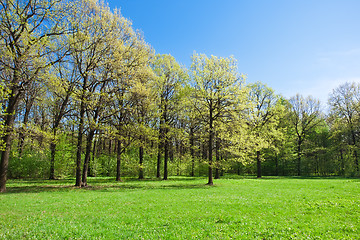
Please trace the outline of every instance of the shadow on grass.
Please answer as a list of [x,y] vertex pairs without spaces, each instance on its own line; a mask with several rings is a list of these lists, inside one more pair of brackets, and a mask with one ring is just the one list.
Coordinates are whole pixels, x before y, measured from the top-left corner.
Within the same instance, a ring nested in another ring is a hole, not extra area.
[[[215,184],[214,186],[210,186],[206,185],[206,178],[200,177],[171,177],[165,181],[159,178],[148,178],[144,179],[130,178],[124,178],[124,182],[116,182],[114,178],[107,177],[99,178],[90,178],[88,179],[89,186],[81,188],[74,186],[75,179],[50,180],[38,179],[18,179],[9,181],[6,194],[27,193],[56,192],[63,192],[78,191],[82,192],[87,191],[112,192],[127,190],[145,190],[168,189],[190,189],[211,188],[216,187],[216,180],[214,180]],[[257,180],[256,176],[249,176],[227,175],[221,179],[230,179],[237,180],[246,179],[263,181],[272,180],[282,180],[284,181],[292,179],[321,180],[321,179],[338,180],[342,180],[346,179],[349,181],[360,182],[360,178],[348,178],[333,176],[328,177],[312,176],[291,177],[287,176],[265,176]]]
[[[80,188],[72,185],[75,181],[73,180],[17,180],[8,185],[6,194],[27,193],[55,192],[86,191],[99,191],[106,192],[126,190],[133,190],[140,189],[145,190],[168,189],[186,189],[207,188],[211,188],[205,184],[207,182],[199,183],[195,180],[202,180],[202,178],[187,178],[172,178],[169,180],[164,181],[160,179],[151,179],[149,178],[145,179],[127,178],[125,182],[117,182],[112,178],[93,178],[88,181],[88,186]],[[195,183],[191,183],[192,180]]]
[[357,181],[358,179],[360,182],[360,179],[357,177],[353,177],[333,176],[262,176],[261,178],[257,178],[257,176],[255,175],[227,175],[222,178],[223,179],[249,179],[268,180],[281,180],[298,179],[311,180],[322,179],[327,180],[325,179],[338,180],[344,180],[344,179]]

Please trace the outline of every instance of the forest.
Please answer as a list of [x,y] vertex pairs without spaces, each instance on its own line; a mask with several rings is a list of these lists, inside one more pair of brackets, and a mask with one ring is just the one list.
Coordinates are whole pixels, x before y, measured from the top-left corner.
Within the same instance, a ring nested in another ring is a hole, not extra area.
[[29,178],[52,179],[74,178],[75,186],[86,187],[88,177],[109,176],[120,182],[125,175],[138,178],[156,178],[167,180],[169,176],[207,176],[209,186],[226,173],[243,175],[268,176],[336,176],[359,177],[360,84],[351,82],[340,85],[330,93],[325,109],[313,96],[297,95],[287,99],[262,82],[248,83],[246,74],[241,72],[234,57],[208,56],[194,52],[188,69],[169,54],[159,54],[145,40],[143,35],[132,27],[131,21],[122,16],[120,10],[110,9],[106,3],[92,0],[48,0],[28,1],[0,0],[0,131],[1,137],[0,192],[5,192],[7,179]]

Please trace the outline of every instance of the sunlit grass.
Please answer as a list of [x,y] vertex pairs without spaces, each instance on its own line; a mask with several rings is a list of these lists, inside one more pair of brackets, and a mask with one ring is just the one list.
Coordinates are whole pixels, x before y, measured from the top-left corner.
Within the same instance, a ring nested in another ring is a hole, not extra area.
[[29,181],[15,180],[9,181],[7,193],[0,195],[0,238],[5,239],[176,239],[304,239],[360,239],[360,181],[356,179],[307,179],[285,178],[252,179],[248,178],[216,180],[213,187],[205,185],[207,179],[199,178],[172,178],[168,181],[126,179],[121,184],[105,178],[89,179],[90,188],[80,189],[73,187],[74,180],[42,181]]

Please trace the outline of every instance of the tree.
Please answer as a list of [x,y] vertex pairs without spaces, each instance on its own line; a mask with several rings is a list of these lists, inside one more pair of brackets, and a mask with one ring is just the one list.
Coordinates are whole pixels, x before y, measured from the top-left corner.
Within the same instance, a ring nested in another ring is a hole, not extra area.
[[68,29],[64,23],[66,18],[66,14],[70,4],[64,1],[54,0],[38,0],[40,1],[23,0],[17,1],[3,0],[0,4],[0,43],[2,56],[0,59],[0,64],[5,74],[2,75],[6,88],[9,92],[9,97],[6,101],[5,122],[4,120],[5,132],[3,139],[6,148],[1,152],[0,177],[0,192],[6,192],[6,178],[8,167],[10,149],[12,141],[15,116],[16,111],[19,103],[31,82],[39,80],[39,75],[48,67],[54,63],[46,61],[46,56],[57,50],[50,43],[61,34],[67,33]]
[[275,139],[281,138],[281,129],[276,126],[279,124],[279,118],[283,110],[282,106],[278,101],[279,97],[275,95],[273,90],[269,88],[265,85],[259,82],[249,85],[249,102],[251,102],[253,107],[249,108],[248,122],[250,133],[253,137],[253,147],[256,153],[257,171],[257,177],[261,178],[262,174],[261,169],[261,152],[262,150],[270,147],[272,143],[272,139],[277,138]]
[[322,121],[320,113],[320,102],[309,95],[306,99],[302,96],[298,94],[296,96],[292,97],[289,101],[291,105],[291,109],[289,118],[291,122],[293,128],[296,134],[297,150],[296,149],[297,155],[297,175],[301,177],[301,166],[302,146],[305,140],[309,135]]
[[133,116],[133,120],[135,124],[133,134],[137,139],[136,144],[137,142],[139,153],[139,180],[144,178],[144,152],[147,140],[147,139],[152,138],[153,135],[151,127],[149,125],[153,118],[152,114],[154,105],[153,104],[154,96],[149,85],[150,76],[145,75],[137,79],[130,91],[131,96]]
[[348,131],[350,139],[350,144],[353,148],[354,162],[356,171],[359,171],[358,154],[357,149],[358,139],[359,123],[358,125],[360,114],[359,110],[360,90],[360,85],[353,83],[345,83],[337,88],[333,90],[333,91],[329,98],[330,112],[333,118],[337,118],[344,119],[346,125],[345,129]]
[[164,154],[164,175],[163,179],[167,181],[168,174],[169,145],[171,126],[174,122],[179,106],[180,96],[179,94],[182,83],[186,78],[184,69],[181,67],[171,55],[157,55],[154,60],[152,65],[154,72],[156,75],[154,86],[158,95],[159,103],[158,103],[160,112],[159,125],[158,159],[157,164],[157,177],[160,177],[160,165],[161,151],[163,148]]
[[113,65],[114,75],[113,87],[115,96],[113,102],[109,105],[112,113],[111,125],[115,127],[116,131],[115,135],[117,140],[117,150],[116,181],[121,181],[121,155],[125,150],[135,139],[134,134],[132,134],[132,121],[134,118],[133,114],[134,114],[132,107],[134,103],[131,99],[131,90],[135,83],[141,78],[152,74],[149,68],[149,64],[150,60],[153,55],[153,51],[151,49],[144,41],[141,35],[133,33],[131,38],[128,38],[126,42],[117,42],[119,46],[115,48]]
[[193,86],[194,90],[192,94],[194,107],[206,125],[206,129],[208,137],[208,163],[209,167],[208,176],[208,185],[213,185],[213,147],[215,128],[215,121],[219,121],[229,115],[229,112],[234,111],[236,104],[242,96],[239,93],[244,76],[238,74],[236,61],[233,57],[227,58],[220,58],[213,56],[209,58],[203,54],[202,55],[194,54],[192,57],[191,73]]

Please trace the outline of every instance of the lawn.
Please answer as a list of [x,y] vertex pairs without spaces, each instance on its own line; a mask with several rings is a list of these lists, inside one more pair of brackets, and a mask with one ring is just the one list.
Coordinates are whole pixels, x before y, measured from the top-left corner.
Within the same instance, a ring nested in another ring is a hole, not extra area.
[[8,192],[0,195],[0,239],[360,239],[360,179],[322,178],[269,178],[259,179],[247,178],[215,180],[215,186],[207,186],[205,178],[187,178],[171,178],[167,181],[126,179],[121,184],[105,178],[90,178],[88,182],[90,187],[83,189],[73,188],[74,180],[43,181],[8,180]]

